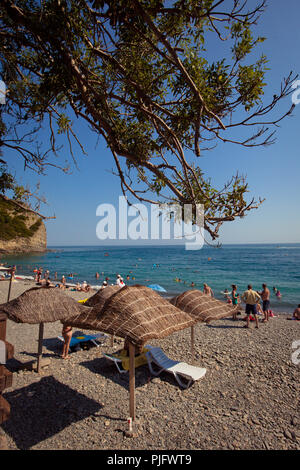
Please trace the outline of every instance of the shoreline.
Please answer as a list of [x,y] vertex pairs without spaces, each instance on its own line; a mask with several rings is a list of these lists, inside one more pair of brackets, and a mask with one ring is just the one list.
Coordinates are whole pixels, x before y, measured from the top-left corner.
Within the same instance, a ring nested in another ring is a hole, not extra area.
[[[131,439],[124,437],[127,425],[129,403],[128,392],[128,374],[120,374],[114,365],[105,359],[101,353],[110,353],[122,348],[123,340],[116,337],[113,347],[108,339],[103,346],[71,353],[69,361],[60,358],[62,344],[56,337],[61,334],[61,322],[45,323],[43,347],[43,356],[49,360],[49,365],[39,373],[22,370],[13,373],[13,386],[3,391],[4,398],[11,404],[11,417],[1,426],[0,435],[4,435],[9,450],[23,449],[42,450],[160,450],[253,450],[265,449],[284,450],[300,450],[299,387],[299,365],[292,363],[292,344],[300,339],[300,322],[286,320],[285,314],[270,319],[269,324],[260,324],[257,331],[252,324],[249,330],[243,328],[244,322],[240,319],[234,323],[231,318],[204,324],[197,324],[195,328],[195,365],[207,369],[206,375],[186,390],[181,390],[171,374],[163,373],[157,377],[151,376],[148,366],[144,365],[136,369],[136,422],[134,426],[136,436]],[[36,358],[38,342],[38,325],[19,324],[7,320],[7,340],[15,346],[15,359],[24,362]],[[162,348],[168,357],[191,364],[190,328],[150,343]],[[21,289],[29,288],[31,284],[17,282],[12,284],[11,299],[20,294]],[[0,281],[0,302],[6,302],[8,284]],[[83,293],[71,291],[65,291],[79,300]]]
[[[73,290],[77,284],[73,283],[66,282],[66,289],[63,291],[69,294],[67,295],[74,295],[75,300],[81,300],[89,297],[94,294],[100,289],[101,285],[90,285],[90,292],[78,291]],[[29,279],[20,279],[17,274],[13,282],[14,289],[16,293],[15,296],[17,296],[24,292],[24,291],[33,287],[37,287],[39,285],[33,279],[33,276],[23,276]],[[283,315],[292,316],[293,310],[289,312],[283,310],[277,305],[273,306],[271,301],[271,309],[275,315]],[[178,295],[189,289],[187,287],[182,289],[182,292],[178,293],[173,293],[173,296],[169,293],[161,293],[162,297],[169,299]],[[0,304],[6,302],[6,298],[3,294],[3,289],[0,289]],[[0,286],[9,282],[9,279],[0,279]],[[52,284],[61,284],[61,281],[51,281]],[[244,304],[242,304],[241,307],[242,312],[244,312],[245,308]],[[220,300],[224,301],[224,299],[216,297]],[[108,285],[114,285],[113,283]],[[28,278],[32,277],[32,279]]]
[[[90,286],[101,286],[104,279],[109,278],[109,283],[115,283],[117,273],[121,274],[126,284],[131,285],[137,284],[146,285],[152,283],[161,285],[166,289],[168,298],[178,295],[194,286],[202,291],[204,281],[212,288],[218,300],[224,300],[222,293],[226,287],[229,291],[232,283],[237,284],[239,294],[245,291],[249,283],[253,285],[255,290],[261,291],[262,283],[266,283],[270,290],[275,287],[283,294],[279,300],[271,291],[271,309],[276,313],[285,313],[292,314],[299,302],[299,276],[298,269],[300,258],[299,245],[292,244],[288,246],[271,244],[231,244],[223,247],[224,249],[216,250],[208,246],[196,253],[192,253],[183,249],[177,250],[174,246],[138,247],[111,246],[109,250],[102,245],[80,246],[49,247],[49,249],[61,250],[60,254],[48,252],[41,256],[12,256],[2,258],[2,262],[17,265],[17,275],[34,275],[33,271],[39,267],[50,271],[50,277],[53,282],[56,271],[59,282],[64,274],[67,282],[71,284],[81,283],[85,280]],[[74,279],[69,278],[70,274],[74,274]]]

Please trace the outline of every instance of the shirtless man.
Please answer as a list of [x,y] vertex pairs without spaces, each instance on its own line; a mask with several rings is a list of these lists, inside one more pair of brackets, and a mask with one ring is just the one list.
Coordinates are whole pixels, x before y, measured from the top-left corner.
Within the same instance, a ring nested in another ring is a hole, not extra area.
[[295,320],[300,320],[300,303],[297,308],[294,310],[293,314],[293,318],[297,319]]
[[204,285],[203,283],[203,293],[212,297],[213,297],[213,292],[211,288],[205,283]]
[[261,296],[261,300],[263,301],[263,309],[264,317],[263,321],[264,323],[268,321],[269,319],[270,300],[270,292],[266,284],[262,284],[263,291],[258,294]]

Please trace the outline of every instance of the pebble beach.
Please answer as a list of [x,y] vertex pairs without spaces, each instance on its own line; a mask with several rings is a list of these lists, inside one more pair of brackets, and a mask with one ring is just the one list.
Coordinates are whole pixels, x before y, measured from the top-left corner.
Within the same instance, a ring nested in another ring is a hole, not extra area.
[[[129,415],[129,374],[120,374],[113,363],[103,357],[103,352],[113,352],[122,348],[123,340],[116,337],[112,346],[109,337],[104,345],[71,353],[69,360],[63,360],[60,356],[62,344],[57,337],[61,332],[61,322],[44,324],[43,356],[49,363],[39,372],[24,370],[14,371],[12,387],[4,390],[3,395],[12,408],[10,418],[0,426],[0,435],[4,439],[8,450],[237,450],[300,450],[299,360],[292,359],[293,343],[300,340],[300,322],[287,320],[291,315],[280,314],[274,317],[266,324],[260,323],[258,331],[252,324],[250,329],[244,329],[243,314],[236,322],[229,318],[207,324],[198,324],[195,328],[195,365],[207,368],[206,376],[184,391],[170,374],[163,373],[158,377],[151,376],[148,366],[144,365],[136,369],[136,420],[134,424],[134,437],[126,437],[125,432],[128,428],[127,419]],[[36,358],[38,341],[38,325],[18,324],[8,320],[6,339],[14,345],[14,359],[8,361],[7,368],[13,371],[15,361],[27,362]],[[162,340],[155,340],[150,344],[161,347],[170,358],[191,363],[191,334],[189,328],[176,333]],[[12,284],[11,300],[35,284],[28,281],[17,281]],[[0,286],[0,304],[7,301],[8,281],[1,281]],[[66,294],[78,300],[93,295],[66,290]]]

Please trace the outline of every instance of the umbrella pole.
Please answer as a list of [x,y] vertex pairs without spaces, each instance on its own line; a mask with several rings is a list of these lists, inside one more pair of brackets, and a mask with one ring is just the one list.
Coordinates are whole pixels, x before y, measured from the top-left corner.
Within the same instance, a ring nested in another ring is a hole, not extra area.
[[15,267],[13,267],[10,273],[11,275],[9,283],[9,287],[8,292],[7,302],[9,302],[10,298],[11,290],[12,283],[15,271]]
[[130,416],[134,422],[135,418],[135,347],[130,341],[129,344],[129,391],[130,395],[129,404],[129,410]]
[[42,353],[43,343],[44,327],[44,323],[40,323],[39,327],[39,331],[38,348],[37,367],[37,373],[40,373],[41,365]]
[[191,349],[192,361],[193,366],[194,364],[195,355],[194,350],[194,326],[195,325],[191,326]]

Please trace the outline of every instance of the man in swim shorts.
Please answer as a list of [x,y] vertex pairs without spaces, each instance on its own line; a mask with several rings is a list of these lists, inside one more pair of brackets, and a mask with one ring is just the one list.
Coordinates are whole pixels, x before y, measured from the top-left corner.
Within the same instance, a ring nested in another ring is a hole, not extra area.
[[263,288],[262,292],[259,293],[263,302],[263,308],[264,318],[263,322],[267,322],[269,319],[270,300],[270,292],[266,284],[262,284],[262,288]]
[[245,328],[249,328],[249,322],[250,318],[249,318],[252,313],[255,318],[256,326],[257,329],[258,327],[258,319],[257,315],[256,304],[260,301],[261,297],[260,296],[257,292],[252,289],[252,285],[248,284],[248,290],[245,291],[242,296],[242,300],[246,303],[246,307],[245,312],[247,316],[246,321],[247,319],[247,325],[246,323]]

